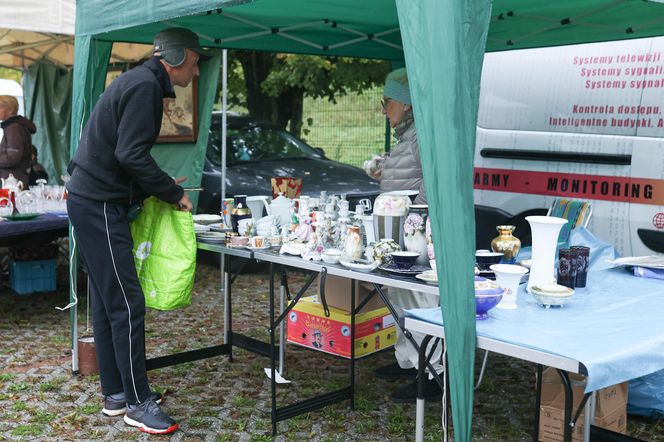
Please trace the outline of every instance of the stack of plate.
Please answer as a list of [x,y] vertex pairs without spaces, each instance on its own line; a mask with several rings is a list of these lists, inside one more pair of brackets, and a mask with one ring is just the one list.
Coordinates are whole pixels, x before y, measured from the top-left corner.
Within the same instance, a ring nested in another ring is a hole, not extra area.
[[226,237],[224,233],[216,232],[202,232],[196,234],[197,240],[199,241],[218,244],[221,243],[225,243]]

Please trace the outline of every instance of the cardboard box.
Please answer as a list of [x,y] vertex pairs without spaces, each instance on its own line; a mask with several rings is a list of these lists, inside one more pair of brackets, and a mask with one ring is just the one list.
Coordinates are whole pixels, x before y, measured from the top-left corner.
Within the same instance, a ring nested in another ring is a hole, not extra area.
[[[325,317],[322,304],[317,301],[316,296],[302,297],[289,314],[287,326],[287,340],[292,343],[350,359],[350,313],[341,309],[330,307],[330,317]],[[396,337],[396,328],[394,320],[387,307],[377,309],[355,315],[355,359],[395,345]]]
[[[351,279],[329,274],[326,278],[325,290],[326,300],[328,307],[334,307],[349,312],[351,308]],[[355,307],[359,306],[362,301],[372,292],[374,288],[373,284],[363,282],[355,281],[356,286],[355,291]],[[359,312],[365,312],[375,310],[386,306],[376,292],[371,299]],[[317,299],[320,303],[320,276],[317,282],[318,291],[317,295]],[[387,287],[382,290],[387,294]]]
[[[539,440],[545,442],[563,441],[564,432],[564,401],[565,397],[563,385],[559,375],[555,369],[549,368],[544,371],[542,379],[542,395],[540,407],[540,417]],[[596,411],[593,425],[620,433],[625,434],[627,429],[627,421],[626,410],[628,382],[600,389],[596,394]],[[570,374],[573,392],[573,415],[577,409],[584,395],[585,377],[580,375]],[[577,421],[573,430],[572,440],[577,441],[582,441],[585,424],[585,413],[582,413]]]

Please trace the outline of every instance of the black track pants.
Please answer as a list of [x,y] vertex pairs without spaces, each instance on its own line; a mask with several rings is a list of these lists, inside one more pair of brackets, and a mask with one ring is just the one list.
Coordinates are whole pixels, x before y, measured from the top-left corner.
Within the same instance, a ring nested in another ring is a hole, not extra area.
[[124,391],[129,404],[144,402],[150,394],[145,365],[145,335],[144,331],[145,301],[136,273],[132,250],[133,243],[127,218],[127,205],[94,201],[70,194],[67,203],[69,218],[74,230],[76,245],[88,270],[96,351],[100,374],[102,393],[108,395]]

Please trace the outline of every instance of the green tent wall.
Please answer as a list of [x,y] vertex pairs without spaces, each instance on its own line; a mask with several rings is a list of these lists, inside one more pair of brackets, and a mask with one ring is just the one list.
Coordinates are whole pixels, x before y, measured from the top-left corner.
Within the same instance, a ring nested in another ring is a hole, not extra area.
[[[131,0],[87,0],[77,5],[74,99],[72,134],[78,134],[101,90],[99,83],[109,42],[116,41],[150,43],[154,34],[165,27],[183,26],[196,31],[205,46],[280,52],[367,57],[397,61],[405,59],[410,81],[426,186],[434,222],[432,226],[436,252],[444,264],[437,266],[449,353],[449,369],[455,440],[471,441],[472,405],[472,373],[475,343],[472,273],[474,238],[471,176],[482,52],[645,37],[661,35],[664,7],[656,1],[630,0],[621,1],[605,0],[494,0],[471,0],[460,2],[449,0],[363,0],[153,0],[146,2]],[[205,151],[193,148],[186,158],[191,160]],[[77,137],[72,136],[72,153],[77,145]],[[201,88],[199,98],[212,93]],[[164,149],[164,153],[172,155],[178,149]]]

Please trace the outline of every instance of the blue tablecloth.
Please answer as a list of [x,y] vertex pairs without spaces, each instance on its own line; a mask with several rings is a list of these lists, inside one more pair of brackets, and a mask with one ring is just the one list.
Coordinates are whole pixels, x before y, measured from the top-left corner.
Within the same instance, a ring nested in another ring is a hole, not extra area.
[[31,220],[20,221],[0,220],[0,242],[4,245],[12,245],[12,238],[33,234],[40,232],[57,231],[62,231],[65,235],[68,228],[68,219],[66,215],[43,214]]
[[[487,320],[476,322],[477,335],[573,359],[582,363],[588,371],[587,393],[602,388],[664,369],[664,281],[645,278],[633,277],[624,267],[606,270],[591,271],[588,276],[588,287],[577,290],[564,307],[546,309],[536,304],[534,298],[525,291],[525,284],[521,284],[518,295],[518,308],[514,310],[492,309]],[[442,312],[438,309],[407,309],[406,315],[442,326]]]

